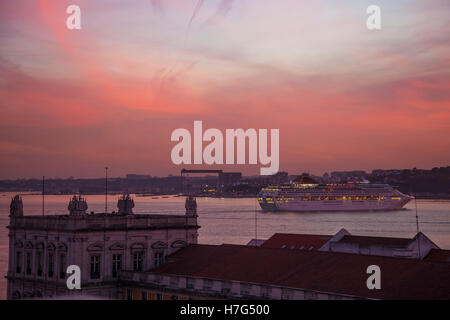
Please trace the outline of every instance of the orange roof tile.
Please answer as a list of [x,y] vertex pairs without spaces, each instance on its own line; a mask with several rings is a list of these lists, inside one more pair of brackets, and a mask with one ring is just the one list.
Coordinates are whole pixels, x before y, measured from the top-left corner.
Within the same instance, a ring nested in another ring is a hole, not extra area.
[[[379,299],[450,299],[450,264],[419,260],[329,252],[290,250],[234,245],[191,245],[167,257],[167,262],[160,267],[150,271],[157,273],[240,281],[244,282],[265,284],[344,294],[359,297]],[[369,276],[366,272],[367,267],[374,264],[381,267],[381,290],[369,290],[366,286],[366,281]]]
[[333,236],[325,235],[294,234],[276,233],[270,238],[265,242],[263,243],[261,247],[270,248],[283,248],[300,250],[317,250],[325,244]]

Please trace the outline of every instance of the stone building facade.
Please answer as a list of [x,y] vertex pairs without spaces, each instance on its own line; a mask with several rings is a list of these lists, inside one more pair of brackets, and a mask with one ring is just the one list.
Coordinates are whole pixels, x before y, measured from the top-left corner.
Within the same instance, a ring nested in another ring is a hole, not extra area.
[[[118,213],[87,213],[87,202],[80,196],[74,196],[68,205],[69,214],[64,215],[30,216],[24,215],[22,200],[18,195],[11,201],[9,232],[9,264],[7,276],[7,299],[52,298],[62,297],[67,298],[99,297],[112,299],[121,298],[122,293],[117,280],[120,270],[141,272],[157,267],[163,263],[166,256],[188,245],[197,243],[198,229],[195,198],[186,199],[186,215],[133,214],[134,201],[130,196],[125,195],[118,200]],[[69,265],[78,265],[81,271],[81,290],[68,290],[66,283],[67,279],[66,270]]]

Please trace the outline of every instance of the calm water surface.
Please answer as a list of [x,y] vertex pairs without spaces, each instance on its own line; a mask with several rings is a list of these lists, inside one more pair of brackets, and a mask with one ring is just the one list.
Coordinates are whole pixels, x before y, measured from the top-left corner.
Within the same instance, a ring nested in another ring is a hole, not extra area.
[[[265,239],[278,232],[285,233],[333,234],[345,227],[349,232],[359,235],[403,237],[412,237],[416,234],[415,205],[413,201],[406,205],[405,210],[385,212],[353,212],[309,213],[289,212],[267,213],[261,211],[255,199],[235,199],[197,198],[200,229],[199,230],[199,243],[212,244],[228,243],[233,244],[245,244],[255,237],[255,214],[258,239]],[[450,200],[417,200],[417,206],[419,215],[420,229],[424,233],[441,248],[450,249]],[[6,293],[6,282],[3,276],[7,273],[8,255],[8,239],[6,227],[9,221],[8,215],[11,198],[15,193],[0,194],[0,299],[5,299]],[[135,204],[134,213],[184,214],[184,198],[171,196],[166,198],[134,197]],[[71,197],[67,195],[52,196],[45,197],[45,215],[67,213],[67,206]],[[42,198],[38,195],[30,195],[22,194],[25,215],[42,215]],[[88,211],[100,212],[104,211],[104,195],[88,195],[86,198],[89,206]],[[108,206],[110,210],[117,210],[116,204],[118,196],[110,196]]]

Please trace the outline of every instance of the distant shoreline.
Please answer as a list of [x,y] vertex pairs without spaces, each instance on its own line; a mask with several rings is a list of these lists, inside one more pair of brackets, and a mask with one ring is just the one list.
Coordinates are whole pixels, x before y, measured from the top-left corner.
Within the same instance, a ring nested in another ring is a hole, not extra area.
[[[416,199],[429,200],[450,200],[450,194],[415,194]],[[132,193],[138,198],[161,198],[170,196],[174,197],[183,197],[187,195],[173,194],[156,194],[136,193]],[[200,198],[256,198],[256,195],[222,195],[218,196],[204,195],[194,195],[195,197]],[[6,192],[7,193],[17,193],[23,195],[41,195],[40,192],[25,190],[16,190],[14,191],[0,191],[0,196],[7,196]],[[47,193],[44,195],[51,196],[72,196],[74,193]],[[89,196],[93,196],[97,195],[100,196],[104,195],[104,193],[84,193],[81,195]],[[123,194],[119,192],[108,193],[109,196],[119,196]]]

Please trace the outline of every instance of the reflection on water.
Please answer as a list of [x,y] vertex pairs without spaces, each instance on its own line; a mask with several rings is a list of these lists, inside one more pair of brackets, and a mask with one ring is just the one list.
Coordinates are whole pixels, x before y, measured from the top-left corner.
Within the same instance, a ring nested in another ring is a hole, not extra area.
[[[411,238],[416,232],[415,208],[414,201],[406,205],[405,209],[399,211],[377,212],[333,212],[327,213],[305,212],[262,212],[255,199],[229,199],[197,198],[200,230],[199,231],[199,243],[218,244],[226,243],[235,244],[245,244],[255,237],[255,224],[258,239],[265,239],[278,232],[287,233],[334,234],[342,228],[346,228],[349,232],[359,235],[403,237]],[[450,200],[417,200],[417,206],[419,215],[420,229],[433,241],[442,248],[450,249]],[[134,213],[184,214],[184,197],[171,197],[166,198],[140,197],[134,197],[135,204]],[[9,205],[13,193],[0,194],[0,253],[0,299],[4,299],[6,292],[6,282],[3,276],[7,273],[8,245],[8,237],[6,227],[8,223]],[[71,197],[67,195],[60,195],[56,196],[48,195],[45,199],[45,214],[67,213],[67,206]],[[42,198],[38,195],[23,195],[24,209],[24,215],[42,215]],[[87,195],[88,211],[100,212],[104,211],[104,195]],[[117,209],[116,204],[118,196],[109,196],[108,207],[112,211]]]

